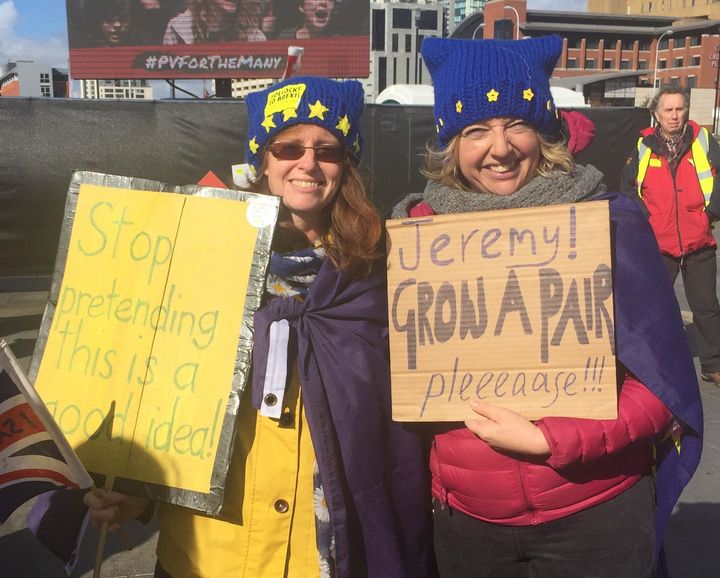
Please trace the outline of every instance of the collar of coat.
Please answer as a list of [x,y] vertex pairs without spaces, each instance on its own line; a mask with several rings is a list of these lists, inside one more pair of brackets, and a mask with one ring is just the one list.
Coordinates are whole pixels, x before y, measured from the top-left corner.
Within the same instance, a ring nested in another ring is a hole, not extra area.
[[[698,124],[691,120],[687,120],[685,125],[683,142],[679,156],[682,157],[690,150],[692,143],[697,136],[701,128]],[[660,155],[662,150],[660,144],[656,135],[654,127],[649,127],[642,130],[641,135],[643,138],[643,142],[651,151],[657,155]],[[688,138],[688,133],[691,133],[691,138]]]

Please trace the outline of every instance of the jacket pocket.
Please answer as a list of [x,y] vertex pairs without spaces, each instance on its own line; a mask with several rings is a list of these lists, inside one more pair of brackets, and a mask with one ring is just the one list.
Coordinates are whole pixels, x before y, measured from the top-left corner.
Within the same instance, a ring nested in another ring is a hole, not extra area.
[[668,210],[660,211],[656,210],[650,213],[649,221],[654,233],[659,247],[662,252],[678,256],[680,255],[680,244],[676,220],[676,214],[674,210]]

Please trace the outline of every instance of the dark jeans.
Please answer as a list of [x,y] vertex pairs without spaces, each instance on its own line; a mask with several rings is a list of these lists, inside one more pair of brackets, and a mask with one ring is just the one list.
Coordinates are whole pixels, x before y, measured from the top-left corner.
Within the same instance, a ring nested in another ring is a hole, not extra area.
[[434,523],[435,547],[441,578],[649,578],[653,575],[655,530],[654,517],[655,508],[654,481],[649,477],[645,477],[631,488],[613,499],[573,515],[538,526],[505,526],[483,522],[447,507],[441,509],[439,503],[435,502]]
[[679,258],[663,255],[667,270],[674,282],[679,272],[682,273],[683,282],[685,293],[697,331],[697,339],[698,353],[702,370],[708,372],[720,372],[720,305],[718,301],[716,284],[717,266],[715,248],[705,248],[692,253],[685,256],[682,262]]

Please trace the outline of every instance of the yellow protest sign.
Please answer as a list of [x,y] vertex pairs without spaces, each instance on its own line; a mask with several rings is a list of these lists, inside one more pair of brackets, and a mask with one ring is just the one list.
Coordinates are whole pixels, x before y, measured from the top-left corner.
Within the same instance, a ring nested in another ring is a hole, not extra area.
[[53,416],[90,471],[113,477],[132,479],[195,492],[209,492],[221,430],[233,427],[225,421],[235,366],[258,227],[258,211],[245,201],[113,188],[82,183],[77,200],[64,269],[35,385]]
[[614,321],[608,202],[600,201],[577,204],[394,220],[387,223],[389,239],[388,287],[391,355],[393,418],[399,421],[454,421],[477,417],[467,404],[478,399],[512,409],[533,420],[545,416],[570,416],[603,419],[616,418],[616,378],[614,348]]

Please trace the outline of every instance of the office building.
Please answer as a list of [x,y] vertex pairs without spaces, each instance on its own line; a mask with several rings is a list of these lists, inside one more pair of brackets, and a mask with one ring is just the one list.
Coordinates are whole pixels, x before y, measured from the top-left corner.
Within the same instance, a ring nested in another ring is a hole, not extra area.
[[711,19],[720,19],[720,3],[716,0],[587,0],[587,11],[595,13],[608,13],[634,15],[668,16],[677,19],[705,17]]
[[472,14],[482,10],[487,0],[444,0],[443,4],[445,5],[448,10],[448,15],[452,17],[453,28],[459,24],[463,20]]
[[465,38],[518,38],[558,34],[564,38],[563,51],[554,72],[552,83],[582,92],[589,104],[607,106],[632,106],[638,103],[638,93],[645,98],[653,92],[653,85],[674,84],[690,89],[716,90],[718,78],[719,21],[705,18],[686,20],[665,16],[631,15],[626,14],[528,10],[526,0],[495,0],[486,3],[482,12],[465,19],[455,31],[454,36]]
[[94,80],[86,79],[80,81],[81,85],[81,98],[88,99],[153,99],[153,89],[147,80],[130,80],[126,79],[106,80]]
[[365,86],[366,98],[371,102],[385,88],[394,84],[431,84],[431,80],[418,49],[425,37],[441,37],[443,33],[443,4],[437,0],[417,0],[413,2],[402,2],[395,0],[383,0],[370,3],[371,15],[371,49],[370,78],[361,80]]
[[50,98],[62,98],[68,96],[68,75],[67,70],[31,61],[18,60],[7,62],[0,72],[0,96],[5,97],[12,96]]
[[234,98],[244,98],[247,94],[267,88],[278,81],[278,79],[260,79],[257,78],[253,79],[231,79],[231,96]]

